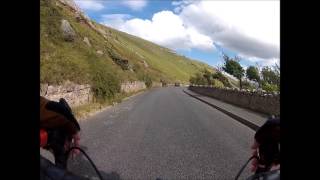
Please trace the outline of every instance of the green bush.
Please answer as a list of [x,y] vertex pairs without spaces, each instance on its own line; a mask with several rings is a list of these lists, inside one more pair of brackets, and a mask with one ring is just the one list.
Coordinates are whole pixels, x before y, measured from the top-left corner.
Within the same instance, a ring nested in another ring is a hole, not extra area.
[[118,79],[116,74],[107,71],[97,64],[93,66],[97,66],[96,67],[91,69],[96,72],[91,73],[93,74],[92,81],[92,89],[97,100],[100,101],[104,101],[107,99],[111,99],[115,97],[116,93],[119,93],[120,91],[120,83]]
[[207,85],[208,81],[207,83],[207,79],[203,76],[204,75],[200,73],[196,73],[195,76],[190,77],[189,81],[191,84],[202,85]]
[[145,83],[147,87],[148,88],[152,87],[152,82],[151,78],[147,78],[145,82]]
[[142,72],[142,71],[138,73],[137,76],[138,80],[143,81],[147,87],[148,88],[152,87],[152,78],[149,76],[150,75],[145,72]]
[[247,89],[252,90],[256,88],[254,86],[250,84],[251,83],[245,80],[243,81],[242,82],[242,87],[243,89]]
[[129,70],[130,68],[129,61],[125,59],[124,59],[119,55],[115,52],[109,49],[107,52],[108,52],[110,58],[118,65],[124,70]]
[[262,89],[268,92],[278,92],[279,91],[279,87],[278,86],[274,84],[270,84],[266,82],[265,82],[263,83],[262,84]]
[[201,73],[197,73],[193,76],[190,77],[189,81],[191,84],[202,85],[212,85],[216,87],[231,87],[231,85],[229,81],[222,73],[218,71],[214,73],[209,72],[209,71],[206,70]]
[[223,83],[224,86],[227,87],[231,87],[231,85],[227,77],[226,77],[219,71],[218,71],[212,75],[213,78],[218,80]]
[[167,86],[167,81],[163,79],[160,79],[160,83],[161,83],[163,87]]
[[214,79],[213,82],[213,86],[217,88],[224,88],[224,84],[220,81],[216,79]]

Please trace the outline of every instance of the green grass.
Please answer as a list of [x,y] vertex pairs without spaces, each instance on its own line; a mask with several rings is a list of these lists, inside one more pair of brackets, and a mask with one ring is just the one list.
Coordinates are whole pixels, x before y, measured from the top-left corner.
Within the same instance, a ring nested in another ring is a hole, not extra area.
[[[178,80],[184,82],[188,82],[190,76],[204,69],[211,69],[212,72],[214,69],[203,63],[193,60],[187,58],[173,53],[168,49],[155,44],[137,37],[106,27],[101,27],[108,31],[112,33],[123,44],[116,44],[116,46],[121,46],[121,49],[128,50],[125,52],[136,52],[137,54],[132,53],[131,58],[132,60],[141,61],[146,61],[152,68],[155,72],[150,71],[151,77],[157,77],[159,76],[168,81],[174,82]],[[139,57],[140,54],[143,57]],[[124,56],[129,56],[125,54]]]
[[[175,54],[168,49],[137,37],[99,24],[92,21],[95,26],[105,30],[108,38],[104,38],[101,34],[84,23],[76,21],[75,14],[69,7],[62,5],[58,0],[40,0],[40,83],[60,84],[67,80],[80,84],[90,84],[94,90],[96,98],[101,100],[112,99],[119,94],[120,83],[125,81],[144,80],[148,77],[154,82],[160,82],[161,79],[171,83],[178,81],[182,83],[187,83],[192,75],[205,69],[215,71],[213,68],[203,63]],[[66,18],[76,33],[76,36],[73,42],[68,42],[64,41],[60,28],[61,20]],[[132,70],[125,70],[119,65],[115,63],[113,58],[106,52],[110,51],[121,59],[128,60],[129,64]],[[88,38],[92,46],[88,47],[83,41],[84,37]],[[95,52],[99,50],[103,51],[104,55],[99,55]],[[145,67],[143,61],[147,62],[148,68]]]

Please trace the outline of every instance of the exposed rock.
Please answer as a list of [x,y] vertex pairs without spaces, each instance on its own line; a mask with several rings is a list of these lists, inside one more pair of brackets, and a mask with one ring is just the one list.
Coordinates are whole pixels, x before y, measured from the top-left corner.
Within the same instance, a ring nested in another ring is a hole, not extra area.
[[126,82],[121,84],[121,91],[126,92],[126,93],[133,92],[143,89],[147,88],[146,87],[145,83],[141,81],[136,81],[132,82]]
[[91,45],[89,39],[86,37],[85,36],[83,41],[90,47],[91,47]]
[[[144,59],[144,55],[143,57],[140,53],[136,52],[134,53],[137,54],[140,58]],[[132,47],[131,50],[133,51]]]
[[103,51],[99,50],[95,52],[98,53],[96,54],[103,55]]
[[76,11],[81,12],[81,10],[73,0],[60,0],[60,2],[61,2],[66,5],[67,5]]
[[96,28],[97,31],[103,35],[107,35],[105,31],[104,30],[100,28]]
[[60,98],[65,98],[68,103],[72,106],[77,106],[88,103],[93,100],[92,99],[92,94],[90,90],[90,85],[82,85],[76,84],[68,81],[61,85],[54,85],[56,86],[45,84],[41,84],[40,95],[54,101],[59,101]]
[[145,67],[148,68],[149,66],[145,60],[143,62]]
[[79,13],[78,12],[75,16],[76,21],[81,23],[85,23],[86,21],[86,19]]
[[70,24],[67,20],[63,19],[62,21],[61,19],[61,24],[60,28],[63,34],[64,40],[67,41],[74,41],[74,39],[76,35],[75,31],[73,29]]
[[152,87],[162,87],[162,83],[158,82],[153,82],[152,85]]

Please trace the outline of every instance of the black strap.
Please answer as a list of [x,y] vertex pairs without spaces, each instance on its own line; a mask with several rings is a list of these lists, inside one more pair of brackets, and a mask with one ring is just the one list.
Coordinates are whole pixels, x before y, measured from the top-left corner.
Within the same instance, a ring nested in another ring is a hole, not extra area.
[[103,180],[103,177],[102,176],[93,162],[90,157],[86,154],[84,150],[83,150],[79,147],[74,147],[76,146],[72,147],[68,150],[66,154],[67,158],[69,157],[71,151],[75,149],[79,150],[80,152],[84,154],[91,164],[94,169],[98,175],[100,179],[101,180]]
[[248,159],[248,160],[242,167],[238,173],[235,178],[235,180],[237,180],[247,165],[251,160],[255,158],[258,159],[258,157],[257,156],[253,156]]

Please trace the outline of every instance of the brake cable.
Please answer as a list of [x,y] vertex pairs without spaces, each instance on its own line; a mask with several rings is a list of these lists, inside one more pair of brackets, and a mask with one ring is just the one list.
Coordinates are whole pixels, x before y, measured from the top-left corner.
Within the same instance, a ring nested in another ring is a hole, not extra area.
[[71,147],[66,153],[68,159],[70,154],[70,153],[73,149],[77,149],[82,153],[84,154],[91,164],[94,169],[98,175],[100,179],[101,180],[103,180],[102,176],[95,165],[91,159],[86,153],[84,150],[79,147],[73,146],[75,147]]
[[247,161],[242,167],[238,173],[235,178],[235,180],[237,180],[247,165],[252,159],[257,158],[259,158],[255,155],[254,155],[250,157]]

